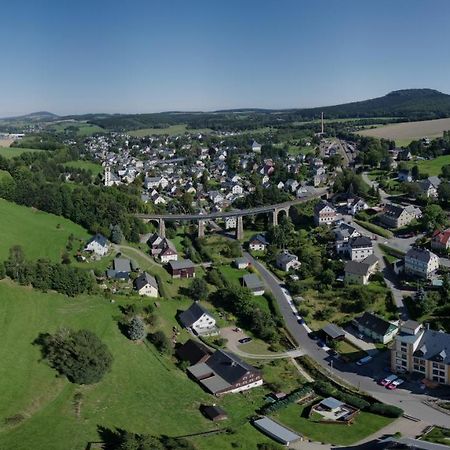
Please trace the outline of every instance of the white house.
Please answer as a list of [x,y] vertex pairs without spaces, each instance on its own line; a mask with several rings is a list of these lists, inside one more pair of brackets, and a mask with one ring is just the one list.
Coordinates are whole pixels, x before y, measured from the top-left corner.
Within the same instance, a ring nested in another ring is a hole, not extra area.
[[405,266],[405,273],[412,276],[416,276],[427,279],[431,278],[438,269],[439,267],[439,259],[437,255],[430,251],[426,249],[412,247],[406,254],[404,258]]
[[298,269],[301,265],[301,264],[298,260],[298,259],[297,255],[295,255],[287,251],[284,251],[276,256],[276,266],[282,270],[286,272]]
[[252,151],[256,153],[261,153],[262,145],[257,142],[258,141],[253,140],[252,144],[251,145]]
[[268,243],[263,235],[259,234],[252,237],[249,241],[249,249],[255,251],[265,251],[268,245]]
[[108,241],[102,234],[97,234],[91,238],[86,244],[84,251],[90,252],[95,254],[101,257],[105,256],[108,252],[110,246]]
[[322,200],[314,207],[314,220],[316,225],[330,225],[337,220],[337,213],[334,207],[327,202]]
[[361,236],[350,239],[348,242],[348,251],[351,261],[361,261],[365,259],[369,256],[373,254],[373,247],[371,239],[365,236]]
[[158,297],[158,286],[156,281],[154,277],[150,275],[146,272],[143,272],[139,277],[134,280],[134,286],[139,295],[143,296],[154,297]]
[[217,332],[216,321],[212,315],[204,308],[198,303],[194,302],[188,309],[184,311],[180,314],[179,318],[184,327],[191,330],[196,334],[200,335],[204,335],[213,334]]
[[237,224],[237,220],[235,216],[230,216],[232,217],[226,217],[225,220],[225,229],[235,229]]

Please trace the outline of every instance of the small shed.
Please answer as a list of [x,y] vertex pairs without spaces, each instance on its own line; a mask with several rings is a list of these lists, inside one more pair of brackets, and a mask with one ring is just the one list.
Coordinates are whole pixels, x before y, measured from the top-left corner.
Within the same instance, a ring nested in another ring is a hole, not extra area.
[[332,323],[325,325],[321,330],[324,336],[326,341],[339,340],[343,340],[345,337],[345,332],[343,329],[336,325]]
[[201,411],[204,416],[213,421],[220,421],[227,420],[228,416],[226,412],[221,407],[214,405],[202,405],[201,407]]
[[265,434],[284,445],[288,446],[292,443],[302,439],[302,437],[283,426],[279,424],[273,420],[267,417],[263,417],[253,421],[253,425]]

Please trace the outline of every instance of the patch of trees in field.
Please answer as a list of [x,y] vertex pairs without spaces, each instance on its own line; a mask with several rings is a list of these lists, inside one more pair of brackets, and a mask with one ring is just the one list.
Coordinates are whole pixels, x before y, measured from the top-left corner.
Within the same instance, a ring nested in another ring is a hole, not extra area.
[[9,252],[9,258],[4,262],[4,266],[0,266],[0,277],[5,274],[15,281],[23,285],[31,285],[37,289],[44,291],[53,290],[72,297],[84,293],[89,293],[93,291],[95,285],[93,277],[88,271],[65,264],[53,263],[44,259],[40,259],[36,261],[30,261],[26,260],[23,250],[20,246],[12,246]]

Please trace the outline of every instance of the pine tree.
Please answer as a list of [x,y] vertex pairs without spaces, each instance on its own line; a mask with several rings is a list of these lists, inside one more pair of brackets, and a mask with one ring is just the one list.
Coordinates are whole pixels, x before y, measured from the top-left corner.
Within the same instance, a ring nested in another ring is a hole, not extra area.
[[138,316],[134,316],[130,321],[129,325],[128,326],[128,335],[131,340],[142,340],[145,336],[145,326],[143,320]]

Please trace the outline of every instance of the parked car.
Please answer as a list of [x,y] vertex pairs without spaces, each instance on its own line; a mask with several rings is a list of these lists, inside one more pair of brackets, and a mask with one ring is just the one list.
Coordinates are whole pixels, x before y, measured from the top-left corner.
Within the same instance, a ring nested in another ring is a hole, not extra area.
[[355,363],[360,366],[367,364],[372,361],[373,358],[371,356],[367,356],[363,358],[362,358]]
[[325,342],[321,341],[323,340],[318,340],[317,345],[318,343],[318,346],[322,348],[325,347]]
[[244,344],[252,341],[252,338],[250,337],[244,337],[246,338],[239,339],[239,341],[238,342],[242,344]]
[[404,380],[399,378],[397,378],[397,379],[390,383],[391,384],[386,385],[387,389],[392,390],[396,389],[399,386],[404,383]]
[[380,380],[379,379],[379,384],[383,386],[389,385],[390,384],[398,378],[397,375],[392,374],[388,376]]

